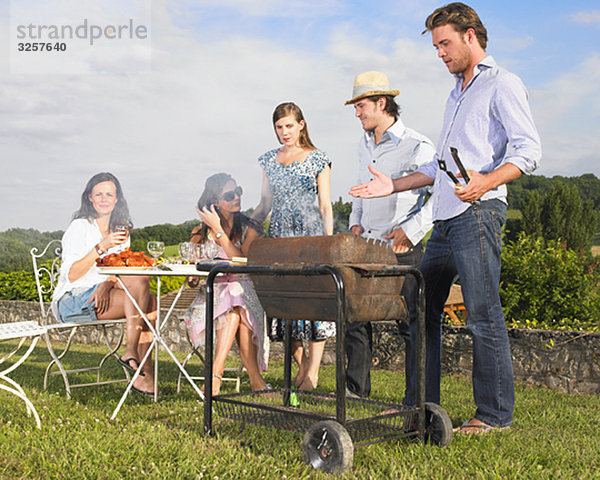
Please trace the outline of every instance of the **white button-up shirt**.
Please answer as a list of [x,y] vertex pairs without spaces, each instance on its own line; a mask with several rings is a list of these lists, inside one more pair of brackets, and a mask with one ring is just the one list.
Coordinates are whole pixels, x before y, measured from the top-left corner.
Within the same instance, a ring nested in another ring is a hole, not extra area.
[[[363,236],[384,241],[391,245],[393,241],[383,238],[400,226],[413,244],[419,243],[432,226],[432,206],[430,201],[424,203],[428,189],[424,188],[394,194],[383,198],[366,199],[352,198],[352,211],[349,218],[349,226],[359,225],[364,229]],[[359,144],[358,152],[359,160],[359,174],[358,183],[365,183],[373,178],[367,167],[370,165],[395,179],[415,172],[421,166],[432,161],[435,155],[435,147],[427,137],[405,126],[399,118],[383,135],[379,143],[375,143],[373,132],[365,132]]]
[[[52,299],[52,310],[58,320],[58,302],[65,293],[75,290],[84,290],[104,282],[108,277],[99,273],[98,268],[94,265],[83,275],[75,281],[69,281],[68,274],[73,264],[87,255],[104,238],[95,220],[79,218],[72,221],[63,235],[62,242],[62,259],[59,278]],[[130,246],[130,236],[128,235],[126,240],[123,244],[115,246],[107,250],[102,256],[122,251]]]
[[[440,170],[437,161],[438,156],[445,161],[447,169],[457,175],[458,169],[451,155],[450,147],[457,148],[459,157],[465,168],[486,175],[506,163],[512,163],[525,173],[531,173],[538,167],[541,157],[541,142],[532,118],[526,89],[517,76],[499,67],[491,56],[487,56],[474,69],[474,76],[464,90],[462,89],[463,75],[456,75],[456,85],[447,101],[442,132],[439,138],[436,159],[417,170],[434,179],[433,197],[433,220],[453,219],[471,206],[459,200],[454,193],[455,186],[446,173]],[[485,193],[481,200],[498,199],[506,203],[507,185],[502,185]]]

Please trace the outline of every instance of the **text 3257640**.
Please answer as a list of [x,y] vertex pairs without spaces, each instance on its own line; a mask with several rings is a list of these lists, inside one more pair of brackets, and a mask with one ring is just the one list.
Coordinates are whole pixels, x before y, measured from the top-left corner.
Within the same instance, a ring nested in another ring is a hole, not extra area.
[[32,52],[41,51],[39,52],[46,51],[50,52],[53,51],[61,52],[66,51],[67,47],[66,43],[62,42],[49,43],[41,42],[36,42],[32,43],[18,43],[18,51]]

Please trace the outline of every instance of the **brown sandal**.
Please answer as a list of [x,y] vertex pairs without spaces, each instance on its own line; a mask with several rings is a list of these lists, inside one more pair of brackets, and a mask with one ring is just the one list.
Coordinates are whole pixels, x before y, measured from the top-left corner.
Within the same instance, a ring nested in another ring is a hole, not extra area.
[[489,433],[493,431],[499,431],[508,429],[510,426],[503,427],[493,426],[486,424],[475,418],[470,419],[465,421],[461,426],[454,429],[454,432],[458,434],[484,434]]

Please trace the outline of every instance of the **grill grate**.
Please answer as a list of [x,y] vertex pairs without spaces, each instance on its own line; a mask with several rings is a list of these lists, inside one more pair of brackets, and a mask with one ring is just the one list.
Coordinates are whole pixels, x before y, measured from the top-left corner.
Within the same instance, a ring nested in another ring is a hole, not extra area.
[[[213,398],[213,408],[218,415],[238,422],[303,433],[315,422],[323,420],[335,420],[336,404],[336,395],[313,392],[294,391],[298,402],[298,408],[282,406],[285,389],[256,392],[245,392],[220,395]],[[378,442],[400,437],[417,436],[415,421],[417,408],[365,399],[346,398],[346,428],[354,443],[371,441],[376,438]]]

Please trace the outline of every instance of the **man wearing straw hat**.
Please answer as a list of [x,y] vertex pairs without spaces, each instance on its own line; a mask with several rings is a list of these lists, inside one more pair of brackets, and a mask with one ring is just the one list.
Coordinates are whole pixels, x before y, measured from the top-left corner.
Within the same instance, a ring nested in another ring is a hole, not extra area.
[[[364,131],[358,146],[359,168],[359,184],[374,178],[368,169],[369,165],[394,177],[400,177],[414,172],[421,166],[431,161],[435,154],[435,147],[428,138],[405,126],[399,117],[399,108],[394,99],[400,92],[390,88],[388,78],[383,72],[369,71],[356,76],[352,96],[345,104],[352,104]],[[390,245],[396,254],[399,264],[418,266],[423,254],[422,239],[432,227],[431,204],[424,202],[428,189],[417,189],[396,194],[383,198],[369,199],[353,198],[349,225],[354,235],[381,241]],[[352,396],[367,397],[370,392],[370,375],[372,336],[371,323],[354,322],[347,325],[345,344],[348,358],[347,375],[347,395]],[[415,311],[412,284],[414,279],[406,277],[403,292],[412,315]],[[406,343],[407,359],[410,348],[408,328],[405,321],[398,325]]]

